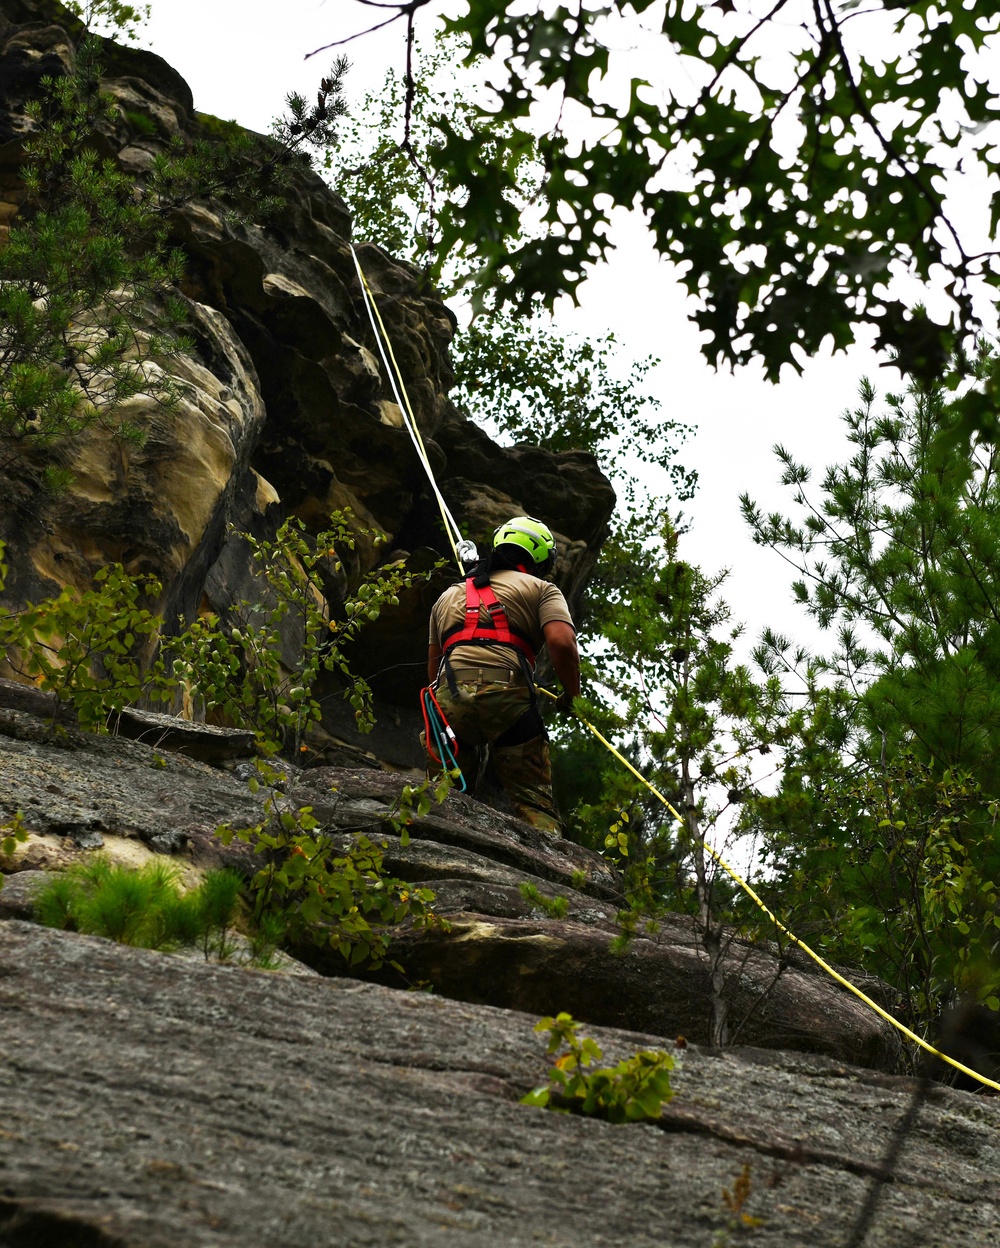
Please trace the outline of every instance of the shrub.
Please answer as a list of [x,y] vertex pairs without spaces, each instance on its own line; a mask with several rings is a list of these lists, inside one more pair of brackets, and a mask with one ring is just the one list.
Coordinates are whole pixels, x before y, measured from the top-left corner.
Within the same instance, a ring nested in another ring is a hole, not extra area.
[[[300,754],[306,729],[321,718],[321,708],[312,690],[322,671],[339,673],[348,683],[346,692],[361,732],[373,726],[370,688],[349,670],[346,648],[366,624],[377,619],[385,605],[398,605],[398,592],[427,577],[391,567],[377,569],[366,577],[344,603],[338,619],[331,619],[323,582],[343,570],[338,549],[353,548],[357,539],[347,511],[333,514],[330,527],[312,538],[296,517],[283,522],[273,540],[259,540],[247,534],[237,535],[247,542],[262,585],[258,601],[236,603],[227,623],[212,614],[201,618],[163,646],[175,678],[188,682],[206,712],[255,730],[261,751],[269,755],[284,749],[292,758]],[[291,669],[282,659],[282,632],[289,627],[296,629],[298,655]]]
[[242,881],[237,873],[227,868],[207,873],[200,887],[182,893],[176,868],[168,863],[154,862],[138,870],[112,864],[102,856],[52,877],[40,892],[35,904],[35,917],[44,925],[103,937],[133,946],[157,949],[173,949],[183,946],[201,946],[206,956],[229,957],[233,949],[227,938],[237,915]]
[[[322,832],[310,806],[293,811],[280,809],[272,795],[265,804],[266,818],[260,824],[237,830],[225,825],[215,831],[227,845],[235,836],[251,844],[266,862],[250,881],[254,920],[260,926],[269,924],[294,943],[306,941],[330,947],[341,953],[350,967],[380,968],[387,960],[392,928],[408,919],[417,927],[448,926],[432,909],[434,892],[385,874],[383,866],[385,842],[379,844],[360,832],[345,852],[338,852]],[[409,839],[407,828],[415,814],[430,808],[429,782],[419,786],[405,786],[395,813],[388,819],[405,845]],[[432,790],[440,802],[451,786],[447,777]],[[264,762],[257,765],[265,778],[273,781],[277,774]],[[402,973],[403,967],[391,960],[389,964]]]
[[[157,635],[162,621],[142,604],[162,591],[154,577],[129,575],[120,564],[113,564],[97,572],[94,589],[78,594],[69,589],[14,613],[0,607],[0,650],[14,671],[73,706],[84,729],[101,731],[110,714],[136,702],[145,692],[168,698],[173,685],[158,669],[145,667],[141,658],[142,645]],[[0,562],[0,592],[4,587],[6,567]]]
[[[343,603],[342,618],[331,620],[323,582],[343,570],[336,548],[353,547],[355,540],[348,513],[335,513],[330,528],[311,538],[297,518],[284,522],[271,542],[236,533],[248,543],[260,574],[260,600],[236,604],[230,624],[209,614],[162,643],[160,659],[150,663],[148,656],[163,628],[163,620],[146,606],[163,591],[159,582],[151,576],[133,576],[117,563],[97,571],[94,588],[80,594],[70,589],[14,612],[0,606],[0,650],[14,671],[73,707],[83,728],[102,732],[113,713],[144,699],[170,702],[184,682],[204,711],[255,731],[261,752],[299,755],[307,728],[321,718],[321,707],[313,691],[322,670],[341,675],[360,731],[367,731],[375,724],[368,683],[352,674],[347,659],[348,644],[388,605],[398,605],[398,592],[427,577],[394,567],[375,569]],[[297,656],[289,668],[282,660],[282,628],[288,622],[297,629]],[[5,583],[4,545],[0,541],[0,593]]]
[[595,1040],[578,1036],[579,1023],[565,1012],[554,1017],[543,1017],[533,1028],[538,1033],[548,1032],[547,1053],[557,1055],[546,1085],[534,1089],[520,1100],[522,1104],[546,1107],[561,1112],[571,1112],[602,1117],[614,1124],[658,1119],[663,1105],[673,1098],[669,1072],[675,1067],[674,1059],[665,1052],[647,1050],[639,1052],[612,1068],[586,1069],[603,1058],[603,1052]]

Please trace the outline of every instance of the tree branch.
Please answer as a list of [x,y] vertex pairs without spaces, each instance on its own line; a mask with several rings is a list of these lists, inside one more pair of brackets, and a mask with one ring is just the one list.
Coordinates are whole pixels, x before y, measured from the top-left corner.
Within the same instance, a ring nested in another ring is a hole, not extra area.
[[392,16],[366,29],[345,38],[333,41],[306,54],[304,59],[308,59],[331,48],[342,46],[357,39],[373,33],[392,24],[401,18],[406,17],[411,27],[413,16],[417,9],[425,6],[431,0],[410,0],[406,3],[399,4],[382,2],[382,0],[356,0],[360,4],[380,9],[395,9],[396,11]]

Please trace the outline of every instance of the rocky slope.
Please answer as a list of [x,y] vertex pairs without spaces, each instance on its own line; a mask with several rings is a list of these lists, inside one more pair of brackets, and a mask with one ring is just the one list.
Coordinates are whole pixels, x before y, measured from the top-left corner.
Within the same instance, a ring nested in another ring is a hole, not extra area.
[[[707,1037],[709,975],[707,959],[688,921],[678,917],[653,938],[638,938],[624,955],[610,952],[623,882],[607,860],[567,841],[554,842],[520,821],[455,793],[412,826],[410,846],[403,848],[387,823],[403,786],[401,778],[380,771],[321,767],[291,772],[280,802],[290,810],[309,805],[323,832],[340,845],[361,831],[386,845],[385,867],[393,875],[436,891],[435,910],[451,919],[451,930],[399,931],[391,955],[405,967],[407,980],[382,971],[386,983],[425,982],[445,996],[544,1014],[565,1010],[588,1022],[704,1041]],[[227,848],[212,833],[220,823],[246,827],[261,820],[265,791],[254,794],[234,774],[177,753],[177,749],[218,754],[219,746],[193,730],[186,746],[179,727],[172,742],[154,722],[151,743],[88,735],[22,710],[2,709],[2,703],[22,700],[0,684],[0,823],[20,810],[31,836],[18,851],[0,898],[0,917],[29,917],[36,878],[96,852],[135,866],[164,853],[194,881],[204,868],[225,863],[247,872],[254,866],[249,849],[240,841]],[[734,941],[727,957],[727,982],[734,1022],[745,1019],[739,1038],[746,1043],[804,1050],[875,1067],[890,1068],[899,1056],[895,1033],[845,991],[804,965],[777,961],[771,952]],[[342,956],[307,945],[296,952],[327,976],[347,973]],[[544,897],[566,898],[566,917],[555,920],[521,894],[527,884]]]
[[[680,1060],[672,1078],[675,1094],[658,1123],[620,1126],[518,1105],[517,1099],[545,1076],[543,1046],[525,1015],[343,980],[305,980],[207,965],[11,922],[0,924],[0,1021],[3,1118],[0,1133],[0,1241],[12,1248],[177,1248],[327,1244],[411,1248],[417,1245],[690,1248],[747,1242],[766,1248],[843,1248],[897,1124],[909,1107],[914,1085],[828,1059],[743,1049],[718,1053],[632,1033],[591,1029],[612,1062],[644,1046],[664,1046]],[[982,1248],[1000,1243],[1000,1110],[996,1102],[937,1087],[921,1108],[882,1196],[868,1244],[896,1248]],[[750,1182],[741,1213],[757,1221],[735,1226],[723,1192],[735,1193],[741,1174]]]
[[[680,917],[616,956],[610,950],[623,882],[605,859],[456,794],[414,824],[405,848],[387,823],[404,782],[393,771],[419,764],[412,694],[422,681],[427,608],[441,580],[408,595],[371,630],[353,658],[376,690],[379,727],[361,741],[330,697],[310,770],[288,767],[278,806],[312,806],[323,834],[340,846],[361,830],[385,843],[387,870],[434,891],[451,931],[399,929],[391,952],[407,973],[380,972],[381,983],[345,979],[344,960],[309,944],[293,951],[319,975],[291,978],[134,950],[26,924],[44,874],[100,853],[128,865],[168,859],[190,884],[220,863],[251,873],[257,862],[241,841],[224,847],[213,829],[259,821],[265,797],[242,780],[253,736],[132,710],[106,736],[87,736],[40,691],[0,679],[0,824],[20,811],[30,838],[8,862],[0,904],[0,1242],[19,1248],[256,1244],[720,1245],[749,1237],[764,1245],[842,1244],[914,1087],[883,1074],[900,1056],[896,1034],[806,962],[732,941],[725,978],[741,1043],[763,1047],[716,1052],[696,1048],[707,1032],[709,970],[695,931]],[[282,217],[265,227],[232,225],[212,203],[189,205],[170,226],[188,258],[185,290],[195,347],[171,365],[190,388],[176,411],[137,407],[150,437],[127,450],[93,428],[60,449],[75,484],[61,497],[33,492],[28,462],[0,469],[0,536],[9,543],[8,608],[70,586],[83,589],[110,559],[162,579],[165,618],[229,612],[261,592],[233,528],[266,537],[290,513],[317,531],[345,505],[383,545],[361,536],[332,600],[383,559],[426,568],[445,552],[422,475],[373,349],[347,244],[351,228],[341,201],[318,179],[302,171]],[[478,541],[512,511],[538,513],[559,532],[558,582],[577,599],[597,553],[614,497],[590,456],[496,446],[448,402],[450,315],[413,270],[365,244],[359,253],[388,324],[443,491],[466,532]],[[994,1102],[935,1087],[884,1193],[873,1244],[996,1244],[998,1116]],[[681,1058],[674,1099],[657,1123],[623,1128],[517,1105],[546,1069],[535,1018],[568,1009],[599,1037],[611,1062],[645,1044],[664,1046]],[[72,65],[75,27],[55,0],[0,0],[0,240],[20,201],[25,105],[41,78]],[[122,110],[105,139],[110,154],[138,178],[169,137],[208,129],[180,76],[151,53],[109,48],[106,83]],[[732,1192],[746,1166],[751,1186],[745,1211],[762,1223],[733,1225],[722,1189]],[[539,898],[564,900],[565,915],[554,919]],[[433,994],[403,991],[406,981],[433,987]]]

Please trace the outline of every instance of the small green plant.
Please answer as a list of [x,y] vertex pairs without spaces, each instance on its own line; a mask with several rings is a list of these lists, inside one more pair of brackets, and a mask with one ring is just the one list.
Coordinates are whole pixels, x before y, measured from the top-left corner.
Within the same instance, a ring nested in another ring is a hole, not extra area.
[[564,1011],[555,1017],[543,1017],[534,1027],[536,1033],[548,1033],[547,1053],[556,1056],[546,1085],[535,1088],[520,1100],[522,1104],[601,1117],[615,1124],[658,1119],[663,1105],[673,1098],[669,1072],[675,1067],[674,1059],[666,1052],[643,1050],[610,1068],[587,1069],[602,1060],[603,1052],[595,1040],[577,1035],[580,1024]]
[[155,862],[137,870],[118,865],[102,857],[53,876],[39,893],[35,903],[35,917],[44,925],[108,938],[127,945],[157,949],[173,949],[184,946],[199,946],[206,956],[224,960],[232,955],[231,932],[238,912],[242,881],[237,872],[227,869],[208,872],[199,887],[185,892],[180,888],[177,869],[171,863]]
[[28,836],[22,812],[18,811],[8,819],[0,824],[0,855],[7,857],[13,854],[17,844],[25,842]]
[[[312,691],[322,671],[339,673],[347,683],[346,693],[360,731],[369,731],[374,722],[368,683],[350,673],[345,649],[366,624],[377,619],[384,607],[399,605],[398,593],[422,578],[394,567],[373,571],[345,601],[339,618],[331,619],[323,584],[343,570],[337,547],[353,549],[358,535],[346,511],[332,515],[330,528],[311,538],[300,520],[292,518],[282,524],[273,540],[259,540],[247,534],[237,535],[248,543],[262,584],[260,601],[238,603],[228,624],[213,615],[201,617],[181,635],[164,643],[174,677],[190,683],[206,712],[255,730],[261,752],[299,757],[307,728],[321,718],[321,706]],[[282,636],[295,636],[295,660],[282,653]]]
[[[60,594],[14,612],[0,607],[0,651],[15,672],[73,706],[83,729],[102,731],[110,714],[136,702],[143,693],[169,697],[171,683],[157,670],[143,665],[141,657],[144,642],[149,643],[157,634],[162,621],[142,604],[159,593],[162,586],[151,576],[130,576],[119,563],[97,571],[94,589],[79,594],[65,588]],[[0,562],[0,592],[4,584],[5,565]]]
[[620,809],[618,821],[612,823],[604,842],[606,848],[623,857],[627,857],[629,852],[627,832],[623,830],[623,825],[629,823],[629,815],[627,811]]
[[[8,858],[13,854],[17,845],[26,841],[29,835],[25,826],[22,812],[18,811],[8,819],[0,824],[0,856]],[[3,886],[4,880],[0,874],[0,890]]]
[[285,924],[281,914],[262,913],[252,926],[249,936],[249,943],[252,965],[260,969],[269,970],[279,969],[280,964],[277,955],[285,935]]
[[561,919],[565,918],[569,908],[569,901],[565,896],[548,897],[541,893],[537,886],[529,881],[525,881],[520,884],[520,892],[523,899],[531,905],[540,909],[549,917],[555,919]]
[[[386,963],[392,928],[408,918],[416,927],[438,926],[447,929],[447,923],[433,912],[434,893],[385,874],[383,866],[385,842],[380,845],[364,834],[357,834],[346,852],[338,852],[321,830],[310,806],[284,810],[273,793],[264,803],[265,820],[242,830],[223,825],[215,831],[227,845],[235,837],[250,844],[265,863],[250,881],[254,920],[296,943],[305,940],[337,950],[352,969],[363,965],[374,971]],[[402,844],[409,843],[408,826],[424,804],[430,809],[429,785],[407,786],[395,812],[386,821],[399,832]],[[265,783],[274,783],[279,774],[266,762],[258,761],[258,770]],[[447,793],[448,783],[436,785],[435,793]],[[389,959],[389,964],[402,973],[403,967]],[[251,788],[258,788],[260,781],[252,777]]]
[[233,946],[230,939],[234,922],[239,910],[239,903],[244,884],[242,877],[235,870],[224,869],[207,872],[199,889],[193,895],[200,936],[200,944],[207,960],[215,950],[221,961],[232,956]]
[[156,121],[147,114],[133,110],[125,110],[124,117],[134,131],[139,135],[149,137],[156,135],[159,130]]
[[571,885],[574,890],[579,891],[583,891],[588,881],[588,874],[586,870],[582,868],[573,869],[571,876]]
[[401,846],[405,849],[410,843],[410,827],[416,818],[421,818],[429,812],[433,803],[440,805],[454,786],[451,774],[443,773],[416,785],[404,784],[394,809],[383,822],[399,837]]

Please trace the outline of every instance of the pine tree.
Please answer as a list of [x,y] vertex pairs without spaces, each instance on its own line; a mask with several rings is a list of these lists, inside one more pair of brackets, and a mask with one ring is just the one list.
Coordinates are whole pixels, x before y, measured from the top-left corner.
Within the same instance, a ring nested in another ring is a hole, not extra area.
[[[1000,559],[1000,460],[994,443],[982,437],[968,448],[962,435],[963,407],[938,390],[913,385],[905,395],[889,395],[880,414],[872,385],[864,381],[859,408],[844,417],[855,450],[849,461],[827,469],[815,498],[809,490],[809,471],[782,448],[776,448],[800,516],[766,515],[746,496],[742,508],[756,540],[781,552],[797,568],[794,595],[837,642],[826,656],[809,657],[770,632],[755,653],[766,673],[798,685],[804,701],[787,748],[780,790],[755,802],[748,820],[761,835],[771,868],[768,886],[780,907],[795,906],[830,957],[872,969],[893,985],[912,1025],[926,1032],[961,993],[1000,1009],[998,894],[1000,849],[995,827],[1000,806]],[[977,366],[987,384],[995,362],[984,349]]]

